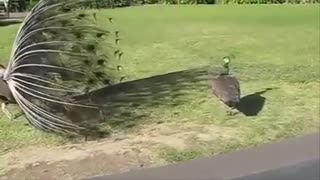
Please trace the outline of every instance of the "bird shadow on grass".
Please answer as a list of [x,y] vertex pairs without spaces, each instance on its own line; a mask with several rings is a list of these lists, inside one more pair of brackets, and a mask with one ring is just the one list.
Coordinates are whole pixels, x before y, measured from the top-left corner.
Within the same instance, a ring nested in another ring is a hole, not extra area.
[[[140,124],[139,122],[148,120],[152,111],[159,111],[159,108],[163,107],[168,108],[178,106],[189,100],[183,97],[186,95],[196,92],[206,92],[207,88],[207,67],[199,67],[201,68],[192,69],[154,76],[147,78],[125,82],[100,89],[85,95],[76,97],[77,100],[82,101],[89,101],[99,105],[101,107],[100,111],[102,114],[103,119],[99,123],[99,127],[108,126],[114,129],[126,129],[134,127]],[[89,111],[83,110],[77,110],[72,113],[77,115],[72,115],[73,119],[89,119],[89,116],[97,118],[97,111],[87,112]]]
[[266,88],[265,90],[253,93],[254,94],[250,94],[241,98],[240,101],[239,105],[237,106],[237,110],[244,114],[246,116],[257,116],[264,106],[266,101],[266,98],[263,96],[262,95],[268,91],[276,89],[277,88]]

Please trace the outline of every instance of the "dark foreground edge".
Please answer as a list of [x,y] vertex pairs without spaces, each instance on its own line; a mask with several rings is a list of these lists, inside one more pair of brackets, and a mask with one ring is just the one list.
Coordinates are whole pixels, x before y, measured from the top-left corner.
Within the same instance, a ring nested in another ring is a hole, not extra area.
[[288,180],[320,180],[320,133],[314,133],[280,142],[278,143],[262,145],[255,148],[247,149],[205,158],[201,158],[186,162],[168,165],[167,166],[130,171],[125,173],[106,176],[88,178],[87,180],[113,180],[117,179],[126,180],[172,180],[176,179],[187,180],[191,179],[196,180],[202,180],[215,179],[220,180],[224,179],[237,180],[271,180],[275,179]]

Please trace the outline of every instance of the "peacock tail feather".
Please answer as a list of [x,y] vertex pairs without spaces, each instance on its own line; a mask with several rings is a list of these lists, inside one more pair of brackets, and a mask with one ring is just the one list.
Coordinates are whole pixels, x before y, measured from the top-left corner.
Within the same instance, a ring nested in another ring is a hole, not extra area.
[[39,129],[50,132],[78,134],[87,128],[65,115],[65,110],[74,107],[94,109],[99,109],[98,105],[92,103],[76,101],[74,97],[88,93],[103,87],[112,85],[118,82],[121,77],[119,59],[123,52],[118,48],[119,36],[119,31],[115,30],[113,23],[113,18],[107,16],[103,24],[97,22],[97,11],[87,9],[95,2],[92,0],[40,0],[27,16],[20,27],[17,34],[14,42],[10,59],[3,76],[3,80],[7,83],[10,90],[14,98],[24,113],[29,123]]

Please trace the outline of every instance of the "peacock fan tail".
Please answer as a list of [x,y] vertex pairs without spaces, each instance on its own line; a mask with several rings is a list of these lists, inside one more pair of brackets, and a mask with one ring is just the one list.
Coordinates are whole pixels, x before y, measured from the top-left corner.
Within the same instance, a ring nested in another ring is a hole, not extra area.
[[119,67],[119,59],[122,54],[121,50],[116,48],[119,41],[119,31],[114,30],[112,18],[108,17],[98,23],[97,18],[97,12],[85,9],[94,3],[89,0],[40,0],[27,16],[24,20],[16,36],[8,65],[2,75],[9,88],[14,99],[21,109],[29,123],[36,128],[48,132],[74,134],[79,135],[88,128],[83,124],[90,124],[90,122],[79,122],[66,114],[66,111],[75,107],[88,109],[99,110],[98,104],[77,101],[74,97],[82,95],[93,91],[102,87],[111,85],[118,82],[120,78]]

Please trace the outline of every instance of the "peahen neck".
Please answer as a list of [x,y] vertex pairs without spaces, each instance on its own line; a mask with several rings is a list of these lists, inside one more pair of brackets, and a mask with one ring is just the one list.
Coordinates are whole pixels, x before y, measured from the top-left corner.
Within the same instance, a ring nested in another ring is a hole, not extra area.
[[222,73],[220,74],[224,75],[228,75],[229,73],[229,63],[225,63],[223,66],[224,68]]

